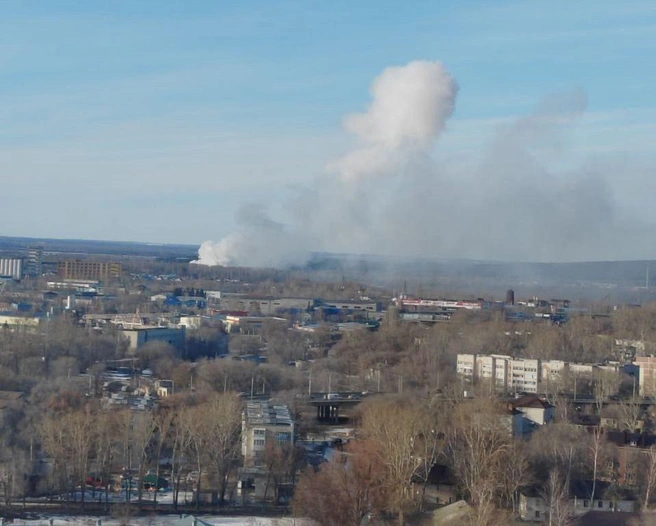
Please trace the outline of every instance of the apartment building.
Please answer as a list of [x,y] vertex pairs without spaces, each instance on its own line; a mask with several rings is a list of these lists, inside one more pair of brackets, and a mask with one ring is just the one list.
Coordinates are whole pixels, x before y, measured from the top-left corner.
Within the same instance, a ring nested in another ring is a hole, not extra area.
[[639,367],[639,394],[644,397],[652,396],[656,396],[656,357],[652,356],[639,356],[635,358],[634,364]]
[[60,261],[57,265],[58,276],[63,279],[68,280],[107,280],[119,278],[122,272],[122,264],[118,262],[106,261],[76,260],[67,260],[65,261]]
[[242,453],[245,465],[250,466],[256,466],[260,464],[267,446],[272,447],[282,447],[294,445],[294,423],[287,405],[273,405],[268,402],[252,401],[247,404],[242,416]]
[[463,377],[472,379],[475,377],[476,363],[476,354],[457,354],[457,362],[456,366],[457,374]]
[[503,355],[491,355],[495,360],[494,368],[494,372],[495,384],[499,389],[507,389],[509,380],[509,364],[511,357]]
[[[457,374],[472,380],[487,379],[493,380],[496,387],[502,390],[523,390],[527,388],[533,389],[526,392],[537,392],[537,382],[535,378],[536,374],[533,370],[534,364],[523,365],[524,360],[513,360],[511,356],[501,355],[458,354],[457,359]],[[513,362],[517,362],[513,368]],[[515,376],[513,380],[513,369]]]
[[540,361],[536,359],[513,359],[509,361],[509,375],[510,381],[506,388],[515,392],[537,393],[540,379]]
[[541,379],[544,381],[556,382],[562,379],[562,377],[567,367],[567,362],[560,360],[546,360],[541,362]]
[[457,359],[457,374],[473,380],[482,379],[493,379],[495,384],[498,389],[520,392],[537,393],[540,379],[540,367],[539,360],[514,359],[505,355],[492,355],[458,354]]
[[562,381],[567,373],[576,377],[592,378],[596,373],[604,371],[618,374],[622,373],[633,377],[637,380],[639,375],[640,396],[656,396],[656,357],[638,357],[633,364],[622,364],[615,362],[600,364],[587,364],[566,362],[561,360],[547,360],[514,358],[504,355],[492,355],[458,354],[457,359],[457,374],[472,381],[476,380],[493,379],[497,389],[519,393],[538,393],[542,382],[548,383]]

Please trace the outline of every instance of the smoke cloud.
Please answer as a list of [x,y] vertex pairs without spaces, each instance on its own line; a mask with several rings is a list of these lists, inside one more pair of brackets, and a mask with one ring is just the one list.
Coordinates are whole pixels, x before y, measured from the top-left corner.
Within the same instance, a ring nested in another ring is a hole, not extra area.
[[344,131],[354,136],[354,148],[328,166],[321,177],[311,178],[305,187],[293,190],[274,218],[262,204],[243,205],[237,216],[238,230],[218,242],[207,241],[200,246],[198,263],[209,265],[269,266],[278,267],[305,263],[314,251],[522,261],[567,261],[618,258],[609,255],[628,247],[637,224],[620,217],[603,173],[591,163],[574,171],[562,171],[557,165],[567,147],[567,133],[586,108],[586,95],[579,91],[544,98],[532,113],[501,128],[495,139],[484,152],[473,152],[466,168],[435,162],[434,148],[454,109],[459,86],[440,62],[417,61],[384,70],[371,86],[371,103],[365,112],[348,116],[343,120]]

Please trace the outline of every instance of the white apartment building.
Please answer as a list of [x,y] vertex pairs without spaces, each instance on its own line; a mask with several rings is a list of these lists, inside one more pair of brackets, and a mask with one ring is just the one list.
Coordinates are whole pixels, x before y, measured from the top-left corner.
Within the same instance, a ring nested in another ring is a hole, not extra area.
[[505,390],[508,386],[509,378],[509,363],[512,358],[508,356],[504,355],[492,355],[495,360],[494,375],[495,380],[495,384],[497,388]]
[[[538,393],[541,382],[555,382],[563,379],[565,372],[576,376],[592,377],[596,371],[606,371],[620,374],[624,369],[619,363],[597,364],[587,364],[566,362],[561,360],[517,359],[504,355],[457,354],[457,374],[473,380],[480,379],[494,379],[495,384],[498,389],[519,393]],[[641,387],[644,374],[641,366]],[[637,369],[634,374],[638,374]]]
[[481,355],[476,355],[476,367],[475,376],[478,378],[493,378],[495,374],[495,359],[493,356]]
[[536,393],[539,381],[539,360],[512,359],[512,357],[504,355],[492,355],[458,354],[457,359],[457,373],[465,378],[476,379],[493,379],[497,389]]
[[546,360],[541,362],[541,379],[544,381],[548,381],[555,382],[561,379],[562,376],[567,367],[567,362],[560,360]]
[[476,364],[476,354],[457,354],[457,374],[462,376],[466,378],[473,378],[475,374]]
[[245,464],[249,466],[260,465],[267,446],[276,447],[293,446],[295,439],[294,423],[288,405],[273,405],[266,401],[247,402],[246,408],[242,415],[242,425],[241,446]]
[[507,386],[509,390],[516,392],[537,393],[540,379],[540,361],[536,359],[514,359],[509,361],[509,370],[510,384]]

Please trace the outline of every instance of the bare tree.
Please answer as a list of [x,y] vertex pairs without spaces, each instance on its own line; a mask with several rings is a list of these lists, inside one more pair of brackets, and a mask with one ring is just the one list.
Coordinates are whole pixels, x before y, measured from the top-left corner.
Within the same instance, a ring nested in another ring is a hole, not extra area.
[[136,412],[128,410],[125,412],[126,425],[130,426],[130,444],[135,457],[138,461],[137,475],[138,483],[137,495],[138,505],[141,506],[144,486],[143,481],[151,456],[151,447],[157,427],[157,423],[152,412]]
[[518,506],[519,489],[524,486],[530,483],[532,478],[531,468],[525,444],[518,442],[512,442],[505,453],[506,459],[503,463],[504,468],[500,472],[499,477],[502,499],[505,505],[511,508],[513,512],[517,512]]
[[539,479],[540,474],[545,474],[557,468],[564,478],[565,487],[569,487],[570,481],[575,477],[583,475],[582,471],[587,466],[588,454],[587,446],[589,438],[587,432],[582,429],[560,424],[551,424],[540,428],[533,433],[528,444],[532,471]]
[[46,416],[42,421],[39,429],[44,449],[53,459],[56,468],[61,470],[62,474],[68,473],[69,477],[66,482],[71,483],[71,492],[73,493],[79,484],[81,491],[80,505],[84,509],[86,481],[90,459],[96,444],[95,435],[97,431],[94,414],[88,404],[78,410],[71,410],[61,413],[53,413]]
[[214,469],[218,478],[220,503],[224,502],[230,475],[240,454],[239,447],[239,442],[241,427],[241,417],[242,405],[238,396],[232,392],[222,394],[214,394],[204,406],[205,417],[207,425],[204,430],[207,435],[204,440],[208,446],[205,452],[210,466]]
[[620,401],[617,405],[619,420],[619,425],[621,429],[633,433],[640,429],[642,426],[642,409],[639,401],[632,399],[625,399]]
[[562,475],[557,468],[550,471],[549,476],[540,493],[546,504],[548,509],[548,526],[569,526],[574,524],[574,511],[569,502],[568,488]]
[[[437,454],[437,448],[432,445],[437,433],[437,425],[426,405],[422,405],[416,400],[397,398],[387,398],[372,401],[364,406],[362,412],[362,430],[365,436],[378,444],[377,450],[381,461],[387,468],[388,497],[390,510],[398,514],[399,524],[403,524],[404,509],[412,500],[412,478],[422,469],[425,473],[427,464],[433,465]],[[431,454],[431,458],[422,456]]]
[[196,470],[196,508],[198,509],[200,505],[201,482],[204,469],[203,455],[207,451],[209,446],[207,429],[209,424],[205,421],[207,417],[202,406],[188,406],[180,409],[177,422],[181,429],[183,449],[193,460]]
[[155,463],[156,461],[155,477],[156,485],[153,503],[155,509],[157,506],[157,499],[159,487],[161,460],[163,452],[166,445],[170,438],[172,429],[174,425],[176,414],[174,410],[169,407],[165,407],[158,410],[154,416],[156,429],[156,444]]
[[24,493],[24,481],[28,472],[29,466],[29,462],[24,450],[2,444],[0,451],[0,490],[5,509],[10,510],[13,498],[18,494]]
[[645,463],[645,468],[641,470],[644,494],[643,507],[645,509],[649,509],[650,505],[650,501],[656,488],[656,446],[652,446],[643,453]]
[[603,405],[611,395],[616,394],[619,388],[621,381],[618,373],[611,371],[599,371],[594,375],[593,382],[593,394],[595,398],[595,404],[597,408],[597,414],[599,414]]
[[448,452],[454,472],[475,508],[479,510],[477,516],[480,524],[487,524],[486,517],[491,516],[496,498],[500,491],[501,472],[505,469],[511,438],[511,431],[503,422],[504,415],[503,408],[497,406],[492,400],[477,399],[459,404],[454,413],[454,421],[448,436]]
[[303,472],[297,485],[292,503],[295,517],[309,518],[323,526],[359,526],[367,516],[374,515],[385,508],[386,471],[376,451],[378,444],[366,441],[349,442],[343,454],[337,453],[331,462],[323,464],[316,472],[310,468]]
[[604,442],[603,430],[599,427],[597,427],[592,430],[589,441],[588,447],[593,469],[592,478],[592,488],[590,498],[592,502],[595,498],[596,485],[601,457],[603,452]]
[[277,505],[280,500],[279,490],[282,483],[286,483],[292,486],[295,484],[296,475],[300,467],[300,464],[303,459],[303,452],[289,442],[282,445],[275,444],[271,441],[267,441],[263,457],[263,464],[267,472],[267,480],[263,500],[267,501],[269,485],[272,485],[274,490],[274,500]]

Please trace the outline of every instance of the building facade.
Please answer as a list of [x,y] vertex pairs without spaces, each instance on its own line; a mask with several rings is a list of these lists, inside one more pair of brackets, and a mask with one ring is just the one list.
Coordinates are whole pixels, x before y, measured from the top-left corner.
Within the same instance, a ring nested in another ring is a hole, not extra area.
[[160,327],[145,327],[141,328],[134,328],[121,330],[122,335],[129,341],[129,349],[133,350],[137,350],[141,347],[150,342],[157,341],[169,344],[179,350],[184,349],[185,339],[185,327],[176,328]]
[[288,447],[293,446],[295,439],[295,427],[288,406],[284,405],[273,405],[266,401],[250,401],[242,415],[242,453],[245,466],[255,466],[260,465],[267,447]]
[[505,355],[491,355],[457,354],[457,374],[471,380],[483,380],[490,379],[498,389],[518,392],[537,393],[540,380],[540,360],[515,359]]
[[13,279],[17,281],[21,280],[23,276],[23,260],[18,258],[0,258],[0,277],[5,277]]
[[76,279],[81,280],[101,280],[105,281],[118,278],[122,275],[122,264],[118,262],[106,261],[78,260],[67,260],[58,262],[57,268],[59,277],[66,280]]
[[656,395],[656,357],[652,356],[637,356],[634,362],[639,368],[639,394],[644,397]]
[[27,257],[25,263],[25,275],[32,277],[37,277],[42,275],[43,271],[43,247],[38,246],[28,248]]
[[507,388],[512,391],[516,392],[537,393],[540,380],[540,361],[536,359],[514,359],[509,361],[509,374],[510,382]]
[[635,363],[622,365],[618,362],[613,362],[602,364],[588,364],[574,363],[557,360],[547,360],[516,358],[504,355],[492,355],[458,354],[456,370],[458,375],[472,381],[480,380],[493,379],[497,389],[518,393],[536,393],[545,388],[549,390],[549,383],[557,384],[565,379],[568,374],[574,378],[579,377],[592,378],[595,373],[602,371],[619,374],[623,373],[637,378],[639,369],[640,395],[645,396],[656,395],[656,357],[637,357]]

